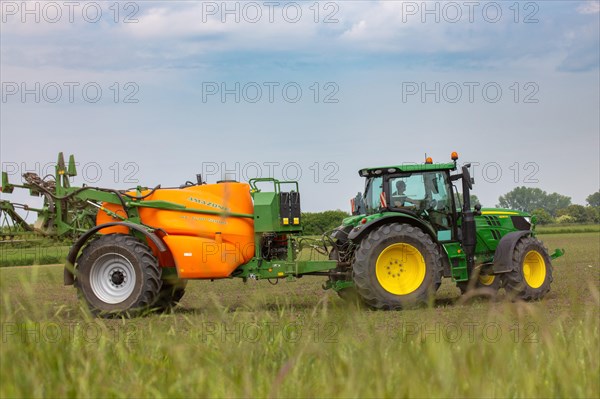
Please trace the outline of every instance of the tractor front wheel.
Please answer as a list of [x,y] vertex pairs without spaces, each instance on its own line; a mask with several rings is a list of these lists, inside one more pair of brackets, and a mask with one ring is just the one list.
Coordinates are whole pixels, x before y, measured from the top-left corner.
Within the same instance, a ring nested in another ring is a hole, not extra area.
[[458,288],[461,290],[461,294],[472,293],[480,293],[484,295],[496,296],[499,290],[502,286],[501,275],[489,275],[479,274],[476,276],[474,275],[470,281],[457,283]]
[[513,253],[513,270],[503,275],[503,280],[508,293],[519,299],[532,301],[542,299],[549,290],[553,279],[552,274],[552,270],[551,259],[542,243],[538,240],[532,237],[523,237],[518,241]]
[[360,243],[355,255],[353,266],[353,279],[359,295],[363,301],[369,306],[376,309],[399,309],[418,304],[427,303],[433,296],[441,284],[443,269],[441,263],[441,258],[437,245],[432,241],[431,237],[418,228],[405,224],[393,223],[379,228],[369,233]]
[[85,247],[77,261],[78,265],[76,283],[80,295],[85,301],[93,314],[103,317],[134,316],[149,308],[156,300],[162,286],[161,273],[157,260],[148,246],[133,236],[121,234],[110,234],[101,236],[90,243]]

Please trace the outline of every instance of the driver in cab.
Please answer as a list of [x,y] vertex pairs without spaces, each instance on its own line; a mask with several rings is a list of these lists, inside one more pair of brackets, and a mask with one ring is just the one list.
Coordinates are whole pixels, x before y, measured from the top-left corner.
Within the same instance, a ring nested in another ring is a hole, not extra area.
[[392,195],[392,202],[394,207],[402,207],[406,206],[406,203],[416,205],[419,201],[414,200],[409,197],[404,193],[406,189],[406,183],[399,179],[396,183],[396,191]]

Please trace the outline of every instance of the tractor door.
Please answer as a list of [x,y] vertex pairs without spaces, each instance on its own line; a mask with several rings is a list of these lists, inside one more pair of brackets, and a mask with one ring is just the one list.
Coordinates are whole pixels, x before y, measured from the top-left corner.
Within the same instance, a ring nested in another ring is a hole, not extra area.
[[454,205],[448,175],[444,170],[418,173],[407,173],[390,175],[387,181],[387,190],[390,194],[390,210],[395,211],[401,211],[413,213],[433,227],[437,234],[438,241],[450,241],[455,239],[454,229],[455,219]]

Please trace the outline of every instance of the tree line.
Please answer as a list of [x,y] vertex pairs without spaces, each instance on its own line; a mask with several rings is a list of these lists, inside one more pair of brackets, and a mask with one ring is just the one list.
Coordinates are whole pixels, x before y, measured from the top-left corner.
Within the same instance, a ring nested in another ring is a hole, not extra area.
[[516,188],[502,196],[499,197],[499,202],[497,206],[507,208],[528,212],[536,216],[539,224],[561,223],[577,223],[581,224],[596,223],[600,223],[600,191],[590,194],[586,199],[586,206],[576,204],[572,204],[570,197],[556,193],[548,193],[538,188],[529,188],[522,186]]
[[339,210],[329,210],[331,211],[317,212],[303,212],[302,215],[303,234],[308,235],[320,235],[333,229],[341,225],[343,219],[351,215],[349,213]]

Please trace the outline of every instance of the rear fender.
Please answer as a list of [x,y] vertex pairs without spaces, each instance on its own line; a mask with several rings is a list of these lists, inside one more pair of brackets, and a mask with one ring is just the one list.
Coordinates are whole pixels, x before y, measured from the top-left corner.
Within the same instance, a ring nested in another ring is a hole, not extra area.
[[423,231],[431,236],[432,240],[436,243],[438,242],[435,231],[431,227],[417,219],[406,215],[394,215],[392,216],[386,216],[371,221],[363,225],[360,225],[351,230],[348,235],[348,239],[355,243],[360,242],[370,231],[386,224],[395,223],[401,223],[408,224],[412,226],[420,228]]

